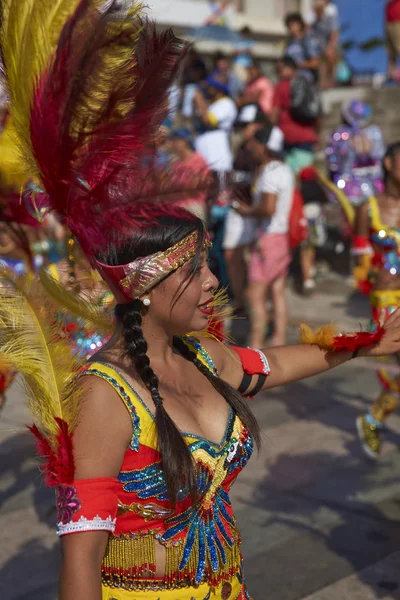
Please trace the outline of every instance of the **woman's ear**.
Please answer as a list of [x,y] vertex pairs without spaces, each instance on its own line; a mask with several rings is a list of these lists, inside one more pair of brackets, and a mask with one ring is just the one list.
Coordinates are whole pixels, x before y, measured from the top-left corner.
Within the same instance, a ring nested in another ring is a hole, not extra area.
[[390,173],[392,172],[392,160],[390,156],[386,156],[383,162],[385,170]]

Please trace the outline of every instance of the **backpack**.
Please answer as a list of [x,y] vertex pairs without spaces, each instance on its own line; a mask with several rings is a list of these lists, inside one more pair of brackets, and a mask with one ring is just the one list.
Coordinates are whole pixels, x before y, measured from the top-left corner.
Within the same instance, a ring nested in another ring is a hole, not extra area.
[[292,205],[289,217],[289,241],[291,249],[294,250],[303,242],[307,240],[309,235],[308,224],[304,211],[304,201],[301,192],[298,188],[295,188],[293,198]]
[[321,114],[321,102],[320,91],[316,84],[301,76],[297,76],[292,79],[290,87],[290,111],[293,119],[299,123],[309,124],[315,121]]

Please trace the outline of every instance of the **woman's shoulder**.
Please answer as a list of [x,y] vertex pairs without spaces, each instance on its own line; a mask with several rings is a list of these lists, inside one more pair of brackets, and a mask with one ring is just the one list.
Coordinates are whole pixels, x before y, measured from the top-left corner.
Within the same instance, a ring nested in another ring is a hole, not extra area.
[[223,376],[224,372],[231,367],[233,362],[237,362],[237,357],[235,352],[230,347],[215,339],[207,337],[191,338],[190,337],[185,339],[190,343],[195,345],[195,349],[203,356],[204,360],[210,360],[218,375]]
[[91,361],[82,369],[78,375],[78,379],[86,380],[85,393],[85,397],[89,389],[92,397],[101,395],[104,402],[108,401],[111,406],[111,397],[113,400],[113,407],[118,400],[120,411],[128,411],[131,422],[132,430],[132,437],[130,447],[136,451],[139,447],[139,439],[145,423],[146,423],[145,431],[149,430],[152,419],[150,411],[141,398],[134,386],[134,381],[130,381],[131,377],[126,374],[118,365],[109,362],[95,361]]

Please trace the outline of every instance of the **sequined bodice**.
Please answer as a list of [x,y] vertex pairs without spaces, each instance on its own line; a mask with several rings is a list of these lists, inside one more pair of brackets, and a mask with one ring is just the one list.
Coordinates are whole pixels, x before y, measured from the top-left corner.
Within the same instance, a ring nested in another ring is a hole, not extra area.
[[[158,452],[154,417],[143,401],[122,374],[109,365],[101,363],[92,363],[84,372],[104,378],[114,387],[127,407],[132,417],[133,433],[118,479],[121,485],[119,496],[119,508],[114,539],[128,538],[137,539],[149,535],[177,555],[173,557],[168,576],[177,582],[181,573],[186,583],[196,584],[206,580],[217,583],[232,576],[231,570],[237,570],[240,559],[239,546],[240,540],[228,493],[233,482],[252,454],[253,442],[247,430],[234,412],[230,410],[225,433],[219,445],[199,435],[183,433],[184,438],[193,456],[196,466],[199,500],[195,505],[186,490],[182,489],[174,511],[171,506],[161,466],[161,456]],[[195,341],[186,339],[203,363],[215,371],[214,366],[208,354]],[[107,554],[104,562],[107,567]]]

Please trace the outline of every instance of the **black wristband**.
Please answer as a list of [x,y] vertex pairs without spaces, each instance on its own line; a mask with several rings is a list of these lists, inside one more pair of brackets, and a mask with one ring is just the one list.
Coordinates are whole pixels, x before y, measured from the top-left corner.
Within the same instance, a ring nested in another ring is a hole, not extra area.
[[359,353],[359,349],[358,349],[354,351],[350,359],[351,360],[356,359],[358,357]]
[[243,396],[246,391],[247,391],[250,385],[252,380],[252,376],[244,372],[242,380],[238,390]]

